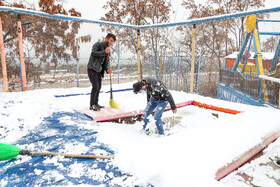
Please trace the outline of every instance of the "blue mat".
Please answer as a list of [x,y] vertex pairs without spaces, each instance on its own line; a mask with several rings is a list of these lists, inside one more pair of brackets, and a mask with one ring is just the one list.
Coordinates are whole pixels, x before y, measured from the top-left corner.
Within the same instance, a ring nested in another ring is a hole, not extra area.
[[[64,158],[52,163],[50,160],[55,157],[49,156],[33,155],[31,156],[19,156],[11,160],[4,161],[0,161],[0,182],[6,186],[27,186],[72,185],[86,184],[90,185],[121,186],[121,184],[127,180],[132,182],[134,177],[121,173],[118,168],[114,167],[111,160],[110,160],[75,158]],[[30,151],[39,151],[60,152],[68,144],[76,145],[81,143],[90,148],[86,154],[93,154],[94,150],[98,149],[108,153],[107,155],[114,155],[114,152],[103,144],[97,141],[97,132],[86,128],[79,128],[77,124],[92,125],[92,121],[82,114],[77,112],[78,113],[53,113],[52,116],[45,118],[43,122],[35,129],[15,144],[20,148],[22,148],[29,144],[36,146]],[[73,169],[78,165],[83,167],[77,170]],[[95,142],[94,146],[89,146],[94,142]],[[76,171],[78,174],[74,175]]]

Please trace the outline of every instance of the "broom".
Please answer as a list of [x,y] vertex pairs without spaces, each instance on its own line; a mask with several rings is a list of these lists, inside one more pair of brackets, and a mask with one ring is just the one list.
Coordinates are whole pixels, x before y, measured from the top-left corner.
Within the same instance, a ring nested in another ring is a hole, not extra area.
[[87,155],[69,154],[60,153],[46,152],[35,152],[27,150],[22,150],[19,148],[13,145],[2,143],[0,143],[0,160],[6,160],[14,158],[19,155],[40,155],[55,156],[74,157],[78,158],[82,158],[101,159],[112,159],[115,157],[113,156],[93,155]]
[[[111,72],[109,76],[110,76],[110,99],[109,103],[111,108],[114,108],[119,109],[119,106],[113,99],[112,84]],[[108,57],[109,69],[111,69],[110,62],[110,56],[108,53]]]

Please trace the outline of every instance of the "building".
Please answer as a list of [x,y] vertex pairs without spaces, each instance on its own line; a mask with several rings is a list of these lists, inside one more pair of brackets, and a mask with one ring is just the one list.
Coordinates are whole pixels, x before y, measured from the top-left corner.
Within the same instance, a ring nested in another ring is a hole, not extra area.
[[[275,53],[269,52],[262,52],[262,56],[263,68],[268,71],[272,62],[273,56],[274,58]],[[235,52],[225,57],[226,61],[226,68],[231,69],[232,69],[236,60],[238,52]],[[255,66],[256,64],[255,57],[254,59],[255,53],[256,52],[251,52],[251,50],[248,56],[249,56],[247,61],[247,65]],[[240,64],[244,64],[244,62],[246,58],[246,51],[245,51],[243,56],[240,61]]]

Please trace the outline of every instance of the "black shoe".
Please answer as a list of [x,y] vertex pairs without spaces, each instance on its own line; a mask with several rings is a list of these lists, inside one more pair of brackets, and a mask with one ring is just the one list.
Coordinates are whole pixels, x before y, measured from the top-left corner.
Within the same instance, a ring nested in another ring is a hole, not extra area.
[[101,108],[105,108],[105,107],[98,104],[96,104],[97,107],[101,109]]
[[100,108],[96,105],[92,105],[90,108],[90,110],[96,111],[100,111]]
[[276,164],[279,168],[280,166],[280,162],[279,158],[276,162]]

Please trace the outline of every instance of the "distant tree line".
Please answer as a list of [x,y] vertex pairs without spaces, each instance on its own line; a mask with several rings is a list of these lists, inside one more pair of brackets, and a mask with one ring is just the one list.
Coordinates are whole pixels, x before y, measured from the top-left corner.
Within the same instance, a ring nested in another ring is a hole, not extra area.
[[[203,23],[197,25],[196,53],[202,55],[218,58],[220,64],[220,58],[240,49],[245,35],[245,17],[241,17],[226,20]],[[171,7],[170,1],[164,0],[141,0],[137,1],[131,0],[109,0],[103,8],[109,11],[100,20],[136,25],[158,24],[171,22],[171,13],[176,13]],[[141,30],[141,54],[145,57],[149,57],[151,48],[152,47],[155,56],[159,56],[161,52],[160,45],[163,42],[165,46],[165,52],[168,52],[171,56],[177,54],[178,47],[185,55],[190,55],[191,50],[192,30],[192,25],[182,26],[160,28],[154,28]],[[196,4],[194,0],[184,0],[181,5],[185,8],[187,13],[189,13],[188,19],[191,19],[221,15],[230,13],[246,11],[250,9],[255,9],[264,7],[265,0],[248,0],[244,1],[236,0],[209,0],[204,4]],[[119,44],[120,46],[136,54],[136,29],[122,28],[106,25],[101,25],[104,31],[116,33],[121,40]],[[258,18],[263,18],[268,15],[258,15]]]

